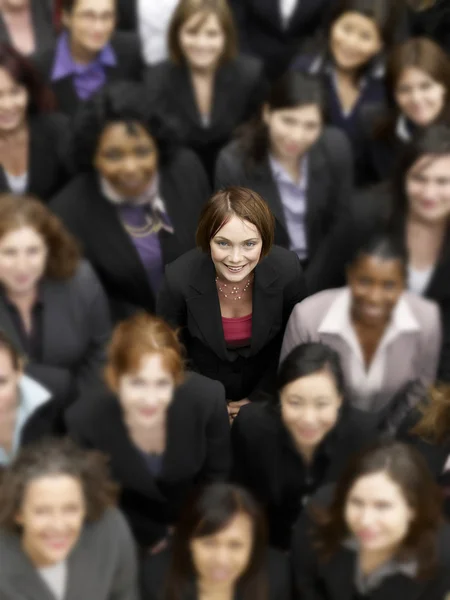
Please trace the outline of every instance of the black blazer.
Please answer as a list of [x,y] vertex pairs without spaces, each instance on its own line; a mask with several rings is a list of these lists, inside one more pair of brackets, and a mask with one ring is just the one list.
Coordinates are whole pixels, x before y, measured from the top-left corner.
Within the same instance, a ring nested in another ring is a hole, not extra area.
[[375,600],[447,600],[450,587],[450,525],[446,523],[441,526],[437,535],[438,556],[440,565],[437,574],[430,580],[416,580],[402,574],[389,575],[369,596],[357,596],[354,584],[354,580],[356,565],[356,552],[344,547],[338,550],[332,558],[325,562],[319,561],[312,539],[313,526],[306,510],[297,524],[293,535],[292,560],[295,593],[304,600],[353,600],[357,598]]
[[[348,211],[337,224],[335,228],[324,243],[308,268],[307,275],[308,290],[312,294],[325,289],[340,287],[345,285],[345,269],[355,250],[363,242],[374,233],[385,227],[392,203],[392,198],[387,184],[380,184],[370,189],[355,195],[352,199]],[[450,233],[445,243],[433,274],[423,296],[435,301],[440,307],[443,330],[443,343],[438,374],[438,378],[444,381],[450,381],[450,279],[448,275],[450,267]],[[400,232],[403,226],[400,222]]]
[[223,333],[219,299],[215,281],[215,268],[210,256],[196,249],[189,252],[167,267],[165,279],[157,301],[157,312],[172,325],[181,329],[182,337],[192,369],[224,383],[227,400],[256,399],[259,390],[270,391],[273,386],[286,323],[295,304],[307,295],[303,274],[298,258],[293,252],[274,246],[270,252],[256,267],[254,279],[251,344],[249,348],[227,349]]
[[[309,259],[313,256],[332,227],[345,211],[353,188],[353,161],[350,145],[345,135],[336,128],[326,127],[321,137],[308,153],[308,174],[306,228]],[[217,161],[215,182],[216,188],[238,185],[247,187],[257,192],[266,200],[276,219],[275,244],[289,248],[290,242],[283,206],[276,182],[273,177],[268,158],[253,167],[246,164],[247,159],[238,142],[234,141],[221,151]]]
[[[35,50],[32,56],[48,48],[53,43],[55,36],[55,30],[53,24],[53,2],[50,0],[33,0],[30,2],[32,23],[35,39]],[[0,12],[0,42],[5,42],[12,45],[12,40],[5,22]]]
[[230,4],[236,18],[242,50],[261,58],[264,62],[268,76],[272,79],[278,77],[283,73],[305,39],[311,37],[321,26],[325,25],[331,9],[337,0],[298,0],[296,7],[287,28],[283,26],[280,10],[280,0],[230,0]]
[[[65,398],[70,397],[74,392],[83,393],[102,385],[102,370],[106,360],[105,347],[111,335],[111,325],[107,301],[103,290],[94,272],[88,263],[82,262],[74,276],[67,281],[44,279],[39,286],[39,299],[42,303],[42,360],[36,361],[28,356],[25,371],[57,396]],[[4,293],[0,293],[0,327],[9,337],[22,354],[26,356],[19,332],[9,310]]]
[[90,395],[76,402],[67,412],[66,422],[69,435],[84,447],[102,451],[110,457],[112,476],[121,486],[120,504],[140,545],[151,546],[167,535],[167,527],[175,522],[186,496],[195,485],[226,479],[230,469],[230,432],[224,392],[222,385],[195,373],[187,373],[185,381],[177,389],[168,413],[167,436],[167,448],[163,458],[162,472],[156,478],[148,469],[144,457],[131,441],[125,426],[120,405],[116,397],[108,393],[95,397]]
[[257,59],[246,56],[240,56],[220,67],[216,74],[210,123],[208,127],[203,126],[197,106],[188,68],[184,66],[178,66],[169,61],[147,68],[145,78],[149,103],[164,114],[176,127],[185,144],[197,152],[212,181],[217,153],[229,140],[236,127],[252,116],[265,98],[267,87],[261,62]]
[[[110,42],[117,58],[117,66],[105,67],[106,83],[121,80],[127,80],[142,81],[143,63],[140,42],[138,36],[132,33],[118,32],[113,35]],[[55,93],[58,104],[58,109],[66,114],[73,115],[82,101],[78,97],[71,75],[54,82],[51,81],[53,67],[56,55],[56,43],[52,47],[36,55],[35,64]]]
[[[144,561],[142,565],[142,598],[145,600],[164,600],[163,591],[165,582],[171,559],[171,551],[168,549],[155,555],[149,555]],[[272,548],[268,548],[266,554],[266,573],[269,591],[268,600],[291,600],[292,596],[291,589],[291,582],[288,557],[282,553]],[[179,598],[179,600],[197,600],[200,596],[196,592]],[[243,600],[238,588],[235,595],[235,600]]]
[[[114,321],[124,318],[141,308],[154,312],[155,298],[142,262],[132,240],[120,221],[116,207],[102,195],[98,182],[98,173],[93,172],[79,175],[52,200],[50,207],[63,221],[66,226],[80,241],[88,258],[96,271],[110,300]],[[201,208],[210,196],[210,188],[201,165],[195,155],[187,150],[181,150],[166,164],[160,167],[161,196],[174,229],[174,235],[162,230],[159,235],[165,265],[195,246],[195,233]]]
[[309,466],[305,465],[280,417],[279,410],[269,404],[253,403],[242,408],[234,421],[231,432],[233,459],[232,479],[252,491],[265,509],[268,517],[271,544],[282,549],[288,549],[290,545],[291,530],[309,496],[313,494],[318,487],[336,481],[351,456],[377,437],[376,422],[372,415],[358,411],[349,407],[345,407],[336,426],[322,442],[315,455],[314,462]]
[[[33,195],[45,202],[68,182],[70,176],[70,170],[67,153],[68,145],[68,132],[69,122],[66,116],[61,114],[43,114],[30,117],[29,124],[28,169],[28,181],[25,193]],[[3,167],[0,164],[0,193],[11,192]]]
[[127,31],[138,32],[138,9],[137,0],[117,0],[117,22],[116,29],[122,31]]

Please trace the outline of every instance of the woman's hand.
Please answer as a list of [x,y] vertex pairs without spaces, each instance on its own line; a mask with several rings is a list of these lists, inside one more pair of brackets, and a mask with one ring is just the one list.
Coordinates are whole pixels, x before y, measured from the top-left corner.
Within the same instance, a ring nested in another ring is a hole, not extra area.
[[227,406],[230,422],[230,425],[238,414],[241,407],[245,405],[250,403],[250,401],[246,398],[243,399],[239,401],[229,401]]

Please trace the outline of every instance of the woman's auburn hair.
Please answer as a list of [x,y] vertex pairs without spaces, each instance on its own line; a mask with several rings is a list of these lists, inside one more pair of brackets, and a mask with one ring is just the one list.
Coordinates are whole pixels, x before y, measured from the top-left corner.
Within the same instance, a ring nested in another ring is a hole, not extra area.
[[428,397],[428,401],[423,403],[419,408],[421,417],[417,424],[410,430],[410,434],[417,436],[425,441],[434,444],[442,444],[446,442],[450,439],[450,384],[446,383],[437,383],[430,391]]
[[363,477],[383,472],[400,488],[405,500],[415,514],[410,524],[407,534],[396,556],[401,560],[415,559],[418,564],[418,578],[430,577],[435,571],[438,563],[436,543],[436,535],[442,520],[442,491],[434,480],[422,455],[413,446],[394,441],[378,443],[353,456],[338,481],[330,505],[326,508],[312,505],[309,510],[314,525],[312,533],[315,547],[321,560],[326,561],[331,559],[351,533],[345,519],[345,510],[348,497],[357,480]]
[[210,15],[216,16],[224,32],[225,38],[225,46],[221,60],[222,64],[235,58],[238,53],[238,38],[237,31],[232,11],[228,4],[227,0],[180,0],[174,13],[171,20],[168,32],[168,46],[170,59],[176,64],[180,65],[184,63],[184,56],[180,42],[180,31],[184,24],[193,16],[203,14],[203,18],[198,21],[197,28],[201,27]]
[[136,314],[117,325],[113,332],[108,349],[108,358],[105,373],[106,382],[113,392],[117,392],[120,378],[124,375],[137,372],[144,357],[148,355],[160,355],[165,369],[171,374],[177,386],[183,382],[185,373],[184,358],[184,349],[175,331],[161,318],[141,312]]
[[47,208],[42,202],[31,196],[23,195],[15,195],[8,193],[0,195],[0,240],[9,233],[23,227],[29,227],[42,237],[47,247],[48,252],[45,276],[51,279],[62,280],[73,277],[78,267],[81,257],[80,249],[74,237],[67,230],[60,219]]
[[210,253],[210,243],[212,239],[229,220],[234,216],[255,226],[261,236],[262,244],[261,257],[266,256],[270,251],[274,242],[275,220],[271,211],[264,199],[256,192],[245,187],[232,186],[216,192],[204,206],[200,216],[196,233],[196,244],[204,253]]
[[18,454],[10,465],[3,470],[0,475],[0,528],[16,533],[20,533],[21,528],[16,522],[17,515],[21,508],[29,484],[34,480],[45,477],[62,475],[72,477],[80,481],[84,495],[86,510],[86,521],[90,522],[99,520],[108,508],[117,505],[118,487],[111,479],[108,466],[109,460],[105,455],[96,451],[88,451],[79,447],[70,439],[43,438],[39,441],[21,448]]

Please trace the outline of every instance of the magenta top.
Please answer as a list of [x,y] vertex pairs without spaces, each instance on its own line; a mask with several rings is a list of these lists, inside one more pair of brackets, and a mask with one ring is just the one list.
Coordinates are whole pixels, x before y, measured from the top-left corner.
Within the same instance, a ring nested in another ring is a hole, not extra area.
[[240,345],[245,342],[249,342],[251,338],[252,328],[252,314],[241,317],[235,318],[230,318],[222,317],[222,323],[225,340],[227,344],[235,345],[237,343]]

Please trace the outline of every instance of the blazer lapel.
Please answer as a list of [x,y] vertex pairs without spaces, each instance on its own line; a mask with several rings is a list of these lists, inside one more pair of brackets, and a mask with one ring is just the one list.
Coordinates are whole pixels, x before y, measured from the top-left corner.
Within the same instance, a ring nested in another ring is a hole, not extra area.
[[58,108],[63,112],[71,114],[74,114],[80,103],[80,99],[78,97],[74,85],[73,77],[69,76],[53,82],[52,86],[58,101]]
[[47,2],[32,2],[31,5],[32,18],[35,35],[35,52],[38,51],[47,46],[53,41],[54,35],[51,24],[52,15],[51,14],[50,8],[47,8]]
[[270,338],[272,328],[276,326],[279,332],[281,329],[282,309],[283,301],[283,291],[277,286],[278,278],[278,274],[265,257],[255,269],[255,274],[253,296],[252,325],[251,354],[254,355],[265,345]]
[[211,108],[210,129],[215,127],[217,125],[221,128],[223,119],[227,119],[230,112],[230,92],[233,88],[234,70],[234,62],[232,61],[229,63],[224,65],[217,70],[213,90],[213,95]]
[[323,584],[326,588],[326,597],[332,600],[351,600],[354,594],[354,581],[356,558],[356,554],[352,551],[342,548],[337,553],[334,557],[324,564],[319,565],[319,575],[323,580]]
[[429,581],[415,579],[402,575],[396,575],[386,579],[381,586],[373,591],[371,595],[371,600],[383,600],[397,598],[403,600],[415,600],[422,596],[426,590]]
[[223,331],[219,300],[215,280],[215,275],[214,266],[209,256],[204,255],[195,276],[194,281],[190,286],[192,290],[193,294],[186,300],[188,313],[194,321],[206,344],[216,353],[218,357],[224,360],[228,360],[226,346]]
[[255,167],[254,172],[254,176],[257,190],[268,204],[275,217],[286,232],[287,236],[287,227],[282,202],[277,185],[273,177],[268,157],[261,164]]
[[43,579],[38,573],[27,556],[22,550],[19,537],[11,535],[10,553],[9,560],[12,560],[12,555],[14,559],[16,573],[13,575],[14,579],[14,590],[22,600],[34,600],[37,598],[40,600],[55,600],[55,597]]
[[194,122],[197,126],[202,126],[199,112],[192,83],[190,77],[188,69],[182,65],[177,67],[173,67],[173,73],[171,77],[171,83],[170,87],[172,96],[180,111],[185,114],[189,122]]
[[313,254],[316,248],[317,242],[321,236],[318,228],[317,219],[322,208],[323,202],[326,197],[327,193],[328,178],[326,174],[327,170],[324,168],[325,164],[323,153],[319,145],[315,145],[311,150],[308,156],[308,180],[306,194],[306,230],[309,255]]
[[19,351],[21,354],[25,355],[26,354],[19,336],[17,331],[12,320],[3,293],[0,296],[0,328],[11,340],[14,345]]

